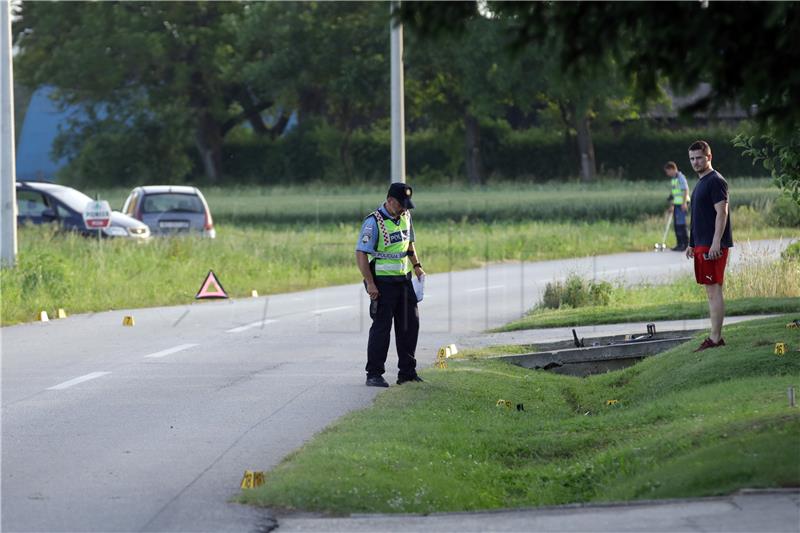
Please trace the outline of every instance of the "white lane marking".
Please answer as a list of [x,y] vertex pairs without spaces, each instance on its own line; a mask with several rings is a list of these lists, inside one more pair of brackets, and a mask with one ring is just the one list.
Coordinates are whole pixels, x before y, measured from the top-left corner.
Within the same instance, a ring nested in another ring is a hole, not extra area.
[[254,328],[263,326],[271,323],[276,322],[276,320],[270,319],[265,319],[267,320],[262,320],[249,324],[231,329],[226,331],[226,333],[237,333],[245,331]]
[[73,386],[81,383],[87,381],[101,377],[105,375],[110,374],[110,372],[94,372],[92,373],[69,380],[52,387],[51,387],[46,390],[62,390]]
[[471,289],[468,289],[464,292],[474,292],[487,290],[492,290],[496,289],[503,288],[506,286],[504,285],[494,285],[492,286],[475,288]]
[[331,312],[348,309],[352,308],[354,306],[342,306],[340,307],[328,308],[314,311],[313,314],[315,315],[319,315],[324,313]]
[[178,346],[144,356],[144,358],[159,358],[188,349],[199,345],[197,344],[184,344]]

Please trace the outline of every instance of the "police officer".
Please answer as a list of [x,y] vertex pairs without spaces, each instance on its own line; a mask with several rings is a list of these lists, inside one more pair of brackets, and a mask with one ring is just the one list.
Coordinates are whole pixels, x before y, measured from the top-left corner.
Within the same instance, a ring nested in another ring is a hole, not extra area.
[[403,183],[394,183],[390,186],[385,202],[364,220],[356,247],[356,261],[371,301],[370,314],[373,321],[369,334],[366,373],[366,386],[386,387],[390,386],[383,377],[393,322],[395,331],[395,340],[398,356],[398,373],[397,384],[424,381],[417,375],[415,353],[419,327],[417,300],[411,280],[412,273],[420,278],[425,274],[415,250],[414,233],[409,210],[414,208],[412,188]]
[[689,244],[689,240],[686,217],[688,210],[690,192],[687,180],[683,174],[679,171],[675,162],[670,161],[665,164],[664,169],[665,173],[671,180],[671,192],[670,209],[673,214],[674,228],[677,244],[670,250],[675,251],[685,251]]

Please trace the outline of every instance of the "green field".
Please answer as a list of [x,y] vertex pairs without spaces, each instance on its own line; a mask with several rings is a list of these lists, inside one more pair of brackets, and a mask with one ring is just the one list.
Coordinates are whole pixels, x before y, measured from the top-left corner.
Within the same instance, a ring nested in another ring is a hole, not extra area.
[[[784,328],[789,316],[733,325],[726,330],[727,347],[693,354],[698,339],[623,370],[581,379],[489,361],[452,361],[446,370],[426,369],[424,383],[392,387],[378,396],[372,407],[345,416],[267,473],[265,486],[243,492],[238,501],[287,510],[316,511],[335,513],[424,513],[660,498],[678,498],[726,494],[742,488],[793,487],[800,486],[800,409],[787,406],[787,386],[800,387],[800,332]],[[776,341],[786,341],[793,351],[780,358],[772,353]],[[499,398],[524,405],[523,412],[496,406]]]
[[[42,309],[52,314],[58,307],[74,313],[190,303],[209,269],[215,271],[231,297],[249,296],[252,290],[270,294],[360,281],[352,253],[363,216],[378,205],[385,193],[385,187],[366,189],[347,188],[322,197],[322,189],[209,189],[207,196],[218,227],[215,241],[190,238],[153,239],[144,245],[117,240],[94,241],[40,227],[19,229],[19,267],[0,271],[2,302],[0,322],[4,325],[33,320]],[[576,184],[451,191],[441,188],[418,195],[415,226],[420,256],[428,274],[477,267],[493,261],[533,261],[630,251],[648,251],[661,237],[663,222],[658,204],[649,216],[638,215],[640,201],[632,201],[632,194],[660,202],[664,191],[653,192],[650,184],[612,184],[587,187]],[[742,194],[750,194],[755,207],[740,205],[733,214],[736,239],[785,238],[798,233],[795,228],[772,227],[765,223],[764,213],[776,191],[766,180],[741,180]],[[553,213],[565,210],[576,216],[588,208],[574,208],[584,202],[596,213],[614,213],[628,205],[632,211],[614,220],[571,220]],[[110,199],[115,207],[121,207],[126,190],[103,191],[99,197]],[[509,217],[516,209],[519,216]]]
[[[571,182],[542,184],[499,184],[481,188],[458,185],[414,185],[415,219],[421,222],[475,220],[486,222],[499,221],[613,221],[638,221],[664,212],[670,185],[665,181],[659,186],[651,182],[599,181],[591,184]],[[255,226],[341,222],[349,225],[362,218],[381,203],[386,194],[387,184],[337,187],[325,184],[312,184],[306,187],[246,187],[202,188],[216,221],[228,224]],[[731,207],[748,206],[763,210],[780,195],[770,179],[731,178]],[[107,199],[115,209],[121,208],[129,190],[111,189],[85,192],[98,193],[101,199]],[[655,225],[663,229],[663,223]]]

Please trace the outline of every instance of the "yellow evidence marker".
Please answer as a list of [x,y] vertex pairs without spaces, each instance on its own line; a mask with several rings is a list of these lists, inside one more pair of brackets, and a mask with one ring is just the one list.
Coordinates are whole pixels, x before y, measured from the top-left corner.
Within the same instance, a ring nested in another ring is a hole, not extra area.
[[255,488],[264,484],[264,471],[252,471],[246,470],[243,477],[241,484],[241,489],[250,489]]

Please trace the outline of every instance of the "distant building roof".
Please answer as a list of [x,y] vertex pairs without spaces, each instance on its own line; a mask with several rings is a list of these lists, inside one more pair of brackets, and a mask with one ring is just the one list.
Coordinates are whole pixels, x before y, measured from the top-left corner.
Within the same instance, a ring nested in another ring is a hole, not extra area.
[[[663,89],[671,103],[666,105],[662,104],[654,106],[646,115],[652,118],[677,118],[681,111],[707,97],[712,93],[712,86],[708,83],[700,83],[694,90],[687,94],[677,95],[670,86]],[[713,117],[721,119],[736,120],[748,119],[750,115],[741,107],[737,105],[725,105],[721,106],[712,113],[707,111],[695,113],[695,117]]]

